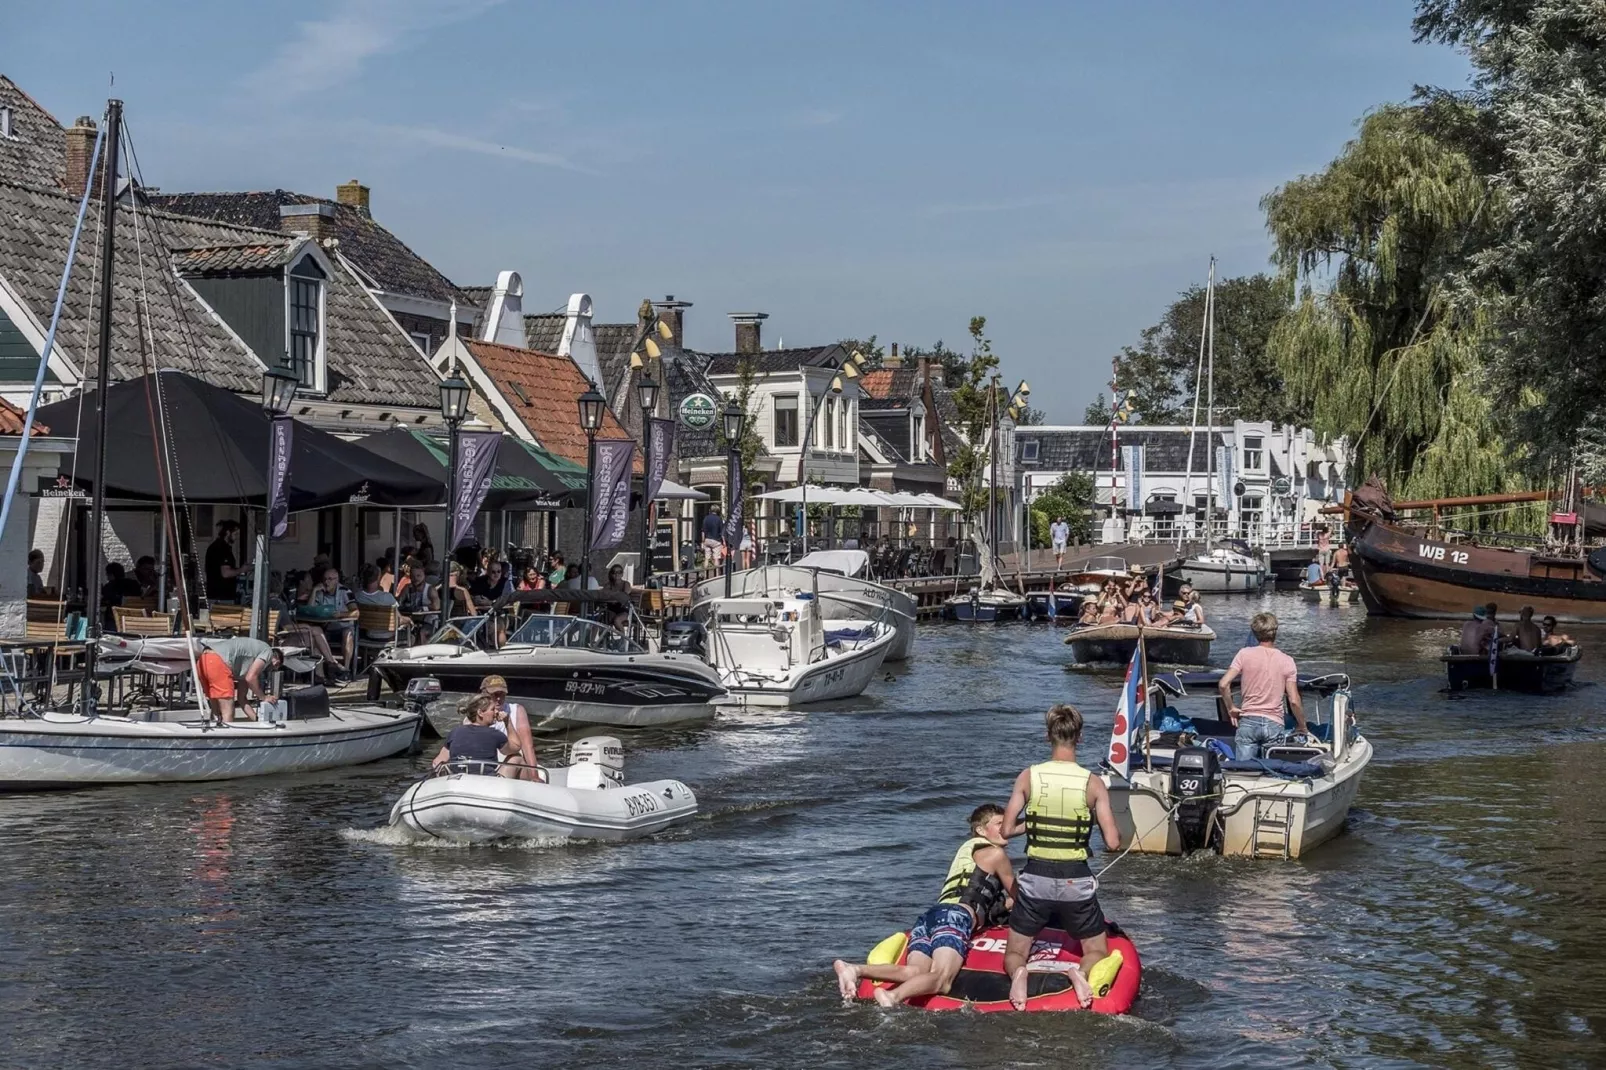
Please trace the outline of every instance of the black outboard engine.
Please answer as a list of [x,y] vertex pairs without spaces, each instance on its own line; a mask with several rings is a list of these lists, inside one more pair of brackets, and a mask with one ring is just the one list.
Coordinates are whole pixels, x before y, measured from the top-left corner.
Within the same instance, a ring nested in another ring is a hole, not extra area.
[[1184,853],[1188,853],[1206,846],[1211,831],[1212,817],[1220,805],[1223,778],[1218,754],[1207,747],[1187,747],[1175,751],[1169,788],[1172,805],[1176,807],[1176,819]]
[[663,632],[663,648],[664,652],[690,654],[700,657],[706,657],[707,648],[706,630],[701,623],[691,620],[675,620],[665,624]]

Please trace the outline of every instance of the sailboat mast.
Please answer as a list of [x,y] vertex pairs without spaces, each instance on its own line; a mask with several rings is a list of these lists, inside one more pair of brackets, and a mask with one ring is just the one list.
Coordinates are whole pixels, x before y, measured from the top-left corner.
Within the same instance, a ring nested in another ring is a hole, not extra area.
[[108,100],[105,135],[106,145],[101,190],[102,228],[100,258],[96,425],[97,431],[87,556],[87,635],[85,681],[80,693],[85,716],[93,715],[95,700],[93,682],[98,642],[101,631],[101,579],[103,552],[102,530],[104,522],[105,498],[106,442],[108,418],[106,399],[109,381],[114,271],[115,225],[122,100]]
[[[1203,379],[1206,345],[1209,328],[1209,317],[1210,295],[1213,289],[1215,258],[1211,256],[1207,278],[1206,307],[1201,319],[1201,331],[1198,356],[1196,365],[1195,394],[1189,428],[1189,441],[1184,488],[1184,508],[1190,506],[1195,500],[1192,488],[1192,471],[1198,415],[1203,392]],[[1178,526],[1178,547],[1183,543],[1182,525]]]
[[1215,479],[1216,469],[1215,462],[1216,450],[1214,435],[1215,427],[1213,360],[1214,318],[1214,273],[1215,261],[1212,256],[1210,271],[1207,283],[1206,312],[1207,426],[1206,450],[1208,459],[1205,545],[1207,550],[1212,546]]

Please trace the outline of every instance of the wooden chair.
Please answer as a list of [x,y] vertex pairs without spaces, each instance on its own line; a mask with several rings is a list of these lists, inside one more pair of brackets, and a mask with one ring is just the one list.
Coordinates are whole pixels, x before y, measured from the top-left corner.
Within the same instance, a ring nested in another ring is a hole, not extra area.
[[148,637],[164,637],[176,634],[173,618],[165,614],[153,615],[132,612],[122,607],[118,607],[113,610],[117,633],[121,634]]
[[212,604],[207,609],[208,629],[215,632],[230,631],[245,633],[250,630],[251,620],[251,607],[247,606],[220,604]]
[[124,596],[120,608],[139,612],[144,615],[153,615],[157,608],[155,596]]
[[26,679],[46,698],[62,671],[70,673],[78,667],[86,646],[75,634],[82,624],[79,614],[68,614],[65,601],[28,598],[26,612],[26,636],[28,640],[55,644],[33,656],[33,670]]
[[642,617],[654,617],[662,614],[664,607],[664,598],[662,588],[646,588],[639,591],[638,611]]
[[363,650],[368,649],[377,651],[397,643],[407,632],[403,629],[399,608],[393,605],[358,605],[358,615],[356,623],[355,654],[357,662],[361,663]]

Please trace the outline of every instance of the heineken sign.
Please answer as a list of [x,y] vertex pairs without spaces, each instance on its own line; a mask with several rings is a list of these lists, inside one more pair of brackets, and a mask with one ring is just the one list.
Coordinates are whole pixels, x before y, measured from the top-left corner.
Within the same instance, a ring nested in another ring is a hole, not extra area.
[[694,430],[704,430],[714,425],[718,412],[718,408],[713,398],[701,392],[691,394],[684,398],[679,406],[679,420],[685,426]]

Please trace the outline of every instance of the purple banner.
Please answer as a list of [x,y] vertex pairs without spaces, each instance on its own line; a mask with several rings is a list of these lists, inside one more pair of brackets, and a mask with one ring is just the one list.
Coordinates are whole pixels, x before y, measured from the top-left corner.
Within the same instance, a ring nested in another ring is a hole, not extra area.
[[451,554],[470,536],[476,516],[490,489],[502,436],[500,432],[492,431],[459,432],[456,467],[451,479],[449,535],[445,553]]
[[743,498],[743,475],[740,454],[732,453],[730,457],[730,469],[727,490],[727,508],[723,535],[725,545],[730,552],[739,548],[742,536],[744,503]]
[[649,503],[655,500],[667,474],[675,441],[675,421],[668,419],[652,419],[649,424],[648,434],[650,438],[652,467],[646,474],[644,502]]
[[276,417],[271,420],[270,439],[270,457],[267,501],[269,538],[279,538],[285,534],[288,524],[288,499],[290,464],[293,441],[293,420],[288,417]]
[[628,439],[598,439],[595,443],[595,466],[592,472],[592,551],[610,548],[623,543],[627,527],[630,499],[630,476],[636,443]]

